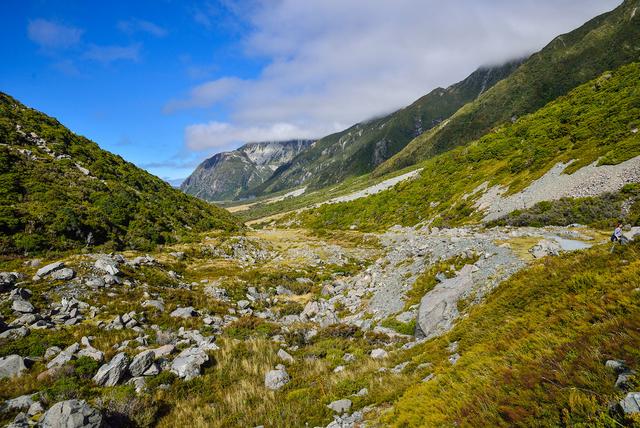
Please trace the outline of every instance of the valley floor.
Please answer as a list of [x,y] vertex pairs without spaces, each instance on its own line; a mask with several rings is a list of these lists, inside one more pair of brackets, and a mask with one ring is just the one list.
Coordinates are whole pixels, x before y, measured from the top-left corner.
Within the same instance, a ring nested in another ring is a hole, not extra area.
[[2,420],[21,427],[78,412],[116,425],[151,426],[269,426],[532,426],[633,424],[611,408],[637,386],[632,370],[638,367],[640,354],[638,298],[640,266],[637,244],[611,249],[607,234],[586,227],[421,229],[394,227],[382,235],[349,231],[320,233],[298,229],[261,229],[239,234],[204,233],[198,242],[176,245],[150,255],[67,254],[52,260],[15,259],[2,261],[0,279],[2,294],[1,313],[5,321],[0,338],[0,392]]

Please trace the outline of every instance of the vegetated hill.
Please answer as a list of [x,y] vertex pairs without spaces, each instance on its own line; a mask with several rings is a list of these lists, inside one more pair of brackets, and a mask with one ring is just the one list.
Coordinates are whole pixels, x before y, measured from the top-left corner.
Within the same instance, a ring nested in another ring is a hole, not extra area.
[[447,118],[465,104],[471,101],[513,72],[524,61],[520,59],[497,66],[480,68],[464,80],[445,89],[437,88],[407,107],[380,118],[357,124],[346,130],[325,137],[296,157],[292,162],[281,167],[261,186],[245,194],[254,195],[270,193],[308,184],[313,189],[341,182],[348,177],[367,173],[399,151],[415,137],[432,128]]
[[430,132],[418,137],[392,158],[378,167],[374,174],[380,175],[408,166],[457,146],[473,141],[500,124],[534,111],[579,85],[594,78],[603,72],[640,59],[640,11],[640,0],[625,0],[623,4],[613,11],[597,17],[572,32],[558,37],[538,53],[530,57],[518,70],[486,92],[476,100],[463,107],[448,120]]
[[570,173],[596,161],[600,164],[618,164],[640,154],[640,63],[632,63],[584,84],[532,114],[520,118],[514,123],[509,123],[469,145],[451,150],[422,163],[423,171],[417,179],[401,183],[394,188],[372,196],[351,202],[324,206],[300,214],[299,220],[310,227],[346,229],[353,225],[365,230],[381,230],[396,224],[411,225],[430,220],[434,226],[450,226],[482,219],[482,214],[475,209],[475,201],[482,195],[481,184],[506,186],[511,194],[523,189],[534,180],[539,178],[559,162],[575,161],[564,171]]
[[98,145],[83,137],[74,134],[53,118],[23,105],[8,95],[0,93],[0,253],[62,250],[76,247],[104,245],[115,249],[132,248],[145,249],[157,244],[177,241],[192,233],[213,229],[231,230],[239,227],[239,223],[226,211],[184,194],[163,181],[115,155],[100,149]]
[[293,140],[269,142],[249,143],[233,151],[219,153],[201,163],[180,187],[184,192],[209,201],[232,200],[242,193],[249,191],[259,185],[272,176],[277,168],[289,162],[297,155],[312,144],[314,140]]

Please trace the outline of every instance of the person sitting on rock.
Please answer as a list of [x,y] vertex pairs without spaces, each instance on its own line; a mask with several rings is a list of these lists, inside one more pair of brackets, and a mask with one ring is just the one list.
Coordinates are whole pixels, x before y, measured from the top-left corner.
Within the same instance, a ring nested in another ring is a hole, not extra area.
[[619,222],[613,233],[611,237],[611,240],[613,243],[618,242],[621,244],[625,244],[629,241],[628,240],[623,234],[622,227],[622,223]]

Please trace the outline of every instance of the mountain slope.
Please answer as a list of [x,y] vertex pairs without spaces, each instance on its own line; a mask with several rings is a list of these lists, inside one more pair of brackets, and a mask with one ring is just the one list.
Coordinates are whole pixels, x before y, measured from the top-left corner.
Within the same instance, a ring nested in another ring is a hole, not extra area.
[[445,89],[437,88],[407,107],[383,117],[355,125],[348,129],[322,138],[312,147],[299,155],[290,163],[278,169],[272,177],[256,189],[252,194],[265,194],[306,184],[315,188],[337,183],[348,177],[366,173],[399,151],[412,139],[435,126],[460,108],[509,75],[523,62],[518,60],[500,66],[480,68],[464,80]]
[[242,193],[249,191],[271,177],[277,168],[289,162],[297,155],[312,144],[313,140],[292,140],[290,141],[249,143],[233,151],[220,153],[202,162],[182,184],[179,188],[187,193],[209,201],[232,200]]
[[[481,220],[483,215],[477,208],[477,204],[484,196],[499,190],[511,195],[524,189],[532,182],[542,177],[556,165],[562,163],[565,174],[574,172],[595,162],[601,165],[617,165],[640,155],[640,64],[633,63],[598,78],[579,87],[536,112],[504,126],[469,145],[451,150],[421,163],[423,170],[417,179],[399,184],[393,189],[353,202],[324,206],[301,214],[299,221],[314,228],[334,228],[345,229],[353,225],[366,230],[380,230],[396,224],[412,225],[429,220],[433,226],[447,226]],[[639,169],[633,168],[634,174],[614,177],[620,183],[640,181]],[[607,176],[596,174],[596,181],[606,181]],[[501,198],[490,198],[492,204],[500,204]],[[588,192],[590,184],[585,182],[583,191]]]
[[100,149],[98,145],[83,137],[74,134],[54,119],[21,104],[10,96],[0,93],[0,253],[69,249],[74,247],[104,245],[114,248],[148,248],[154,245],[181,240],[191,233],[214,229],[236,229],[240,225],[228,212],[186,195],[154,176],[125,161],[120,157]]
[[379,167],[374,173],[379,175],[411,165],[421,160],[477,139],[496,126],[523,115],[534,111],[575,87],[594,78],[603,72],[640,59],[640,12],[640,0],[625,0],[623,4],[613,11],[597,17],[572,32],[558,37],[538,53],[533,55],[515,72],[475,100],[461,109],[447,121],[432,131],[416,138],[399,153]]

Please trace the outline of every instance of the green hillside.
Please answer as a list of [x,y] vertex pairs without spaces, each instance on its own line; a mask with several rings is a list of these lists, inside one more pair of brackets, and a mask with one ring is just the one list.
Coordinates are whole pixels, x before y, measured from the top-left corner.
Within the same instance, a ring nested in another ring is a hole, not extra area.
[[178,241],[193,233],[213,229],[236,229],[240,224],[225,211],[182,193],[161,180],[117,156],[100,149],[98,145],[83,137],[74,134],[54,119],[27,107],[5,94],[0,93],[0,253],[35,252],[105,245],[113,249],[134,248],[143,249],[159,244]]
[[419,161],[475,140],[499,125],[534,111],[579,85],[594,78],[603,72],[640,59],[640,13],[634,13],[640,6],[639,0],[625,0],[623,4],[613,11],[595,18],[576,30],[556,38],[549,45],[526,61],[518,70],[486,92],[476,100],[465,106],[439,127],[413,140],[402,151],[378,168],[374,173],[379,175],[414,164]]
[[437,88],[419,99],[409,106],[381,118],[357,124],[346,130],[325,137],[317,141],[315,145],[301,153],[290,163],[278,169],[267,182],[245,194],[257,195],[275,192],[305,184],[313,188],[317,188],[338,183],[349,177],[365,174],[404,148],[412,139],[437,125],[450,116],[460,108],[509,75],[521,64],[523,60],[517,60],[498,66],[480,68],[464,80],[445,89]]
[[599,164],[617,164],[640,154],[640,64],[633,63],[588,82],[536,112],[504,126],[465,147],[460,147],[435,157],[421,164],[424,169],[418,179],[401,183],[394,188],[372,196],[347,203],[327,205],[302,213],[299,218],[303,224],[316,228],[349,228],[352,224],[364,230],[382,230],[394,224],[411,225],[434,218],[433,225],[452,225],[480,220],[481,214],[474,210],[474,202],[481,192],[469,196],[481,184],[487,181],[489,186],[500,184],[509,187],[509,194],[521,190],[532,181],[540,177],[558,162],[576,161],[564,172],[570,173],[599,159]]

